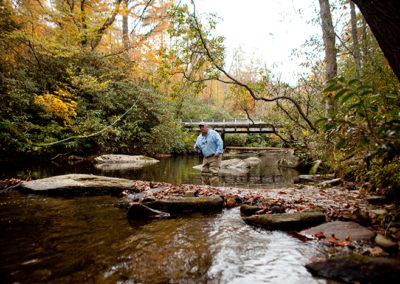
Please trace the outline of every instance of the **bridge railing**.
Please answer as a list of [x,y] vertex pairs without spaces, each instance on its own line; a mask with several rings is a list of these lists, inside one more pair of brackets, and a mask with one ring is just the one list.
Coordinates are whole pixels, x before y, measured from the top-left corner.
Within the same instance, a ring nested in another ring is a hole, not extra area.
[[[189,129],[192,131],[199,131],[198,124],[203,123],[209,126],[213,129],[223,133],[273,133],[274,130],[271,126],[260,119],[255,119],[251,120],[247,119],[239,119],[234,119],[192,119],[185,121],[181,121],[182,125],[187,129]],[[275,130],[279,130],[282,128],[278,127]]]
[[227,124],[246,124],[244,125],[251,124],[265,124],[265,122],[260,119],[255,119],[251,120],[247,119],[236,118],[234,119],[192,119],[184,121],[180,120],[181,123],[185,125],[197,125],[201,123],[212,125],[216,124],[220,125]]

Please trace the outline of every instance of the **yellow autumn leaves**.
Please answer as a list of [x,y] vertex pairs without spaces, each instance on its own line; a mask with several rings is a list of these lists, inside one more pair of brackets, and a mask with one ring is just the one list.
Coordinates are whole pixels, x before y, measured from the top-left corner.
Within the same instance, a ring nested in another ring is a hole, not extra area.
[[48,93],[41,95],[36,95],[34,101],[38,104],[42,106],[47,113],[52,113],[53,117],[59,119],[66,125],[71,124],[71,118],[76,117],[75,108],[77,104],[72,98],[72,94],[65,90],[59,89],[52,94]]

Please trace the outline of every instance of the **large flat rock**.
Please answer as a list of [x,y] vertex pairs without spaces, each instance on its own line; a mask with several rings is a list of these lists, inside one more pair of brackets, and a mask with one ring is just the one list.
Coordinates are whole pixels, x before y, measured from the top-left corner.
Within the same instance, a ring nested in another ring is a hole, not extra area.
[[141,203],[153,209],[174,213],[193,212],[199,212],[218,211],[222,210],[223,206],[223,200],[219,195],[214,197],[173,197],[168,199],[164,199],[148,202]]
[[[220,176],[240,176],[247,175],[249,171],[249,168],[220,168],[219,173]],[[202,170],[202,165],[197,165],[192,168],[199,170]]]
[[108,171],[115,170],[138,169],[147,166],[152,165],[159,162],[159,160],[148,157],[141,155],[132,155],[110,154],[106,154],[95,158],[96,163],[95,167],[101,170]]
[[[222,175],[244,175],[248,173],[249,171],[249,167],[257,165],[262,161],[258,158],[254,157],[249,157],[251,158],[243,159],[238,159],[238,158],[223,160],[221,162],[219,174]],[[197,165],[192,168],[199,170],[202,170],[202,165]]]
[[346,255],[342,257],[338,257],[324,261],[313,262],[306,265],[307,270],[311,272],[313,276],[318,276],[338,280],[347,283],[398,283],[400,276],[400,263],[396,260],[385,258],[375,258],[358,255]]
[[349,236],[354,241],[368,240],[372,240],[376,234],[365,227],[362,226],[355,222],[333,221],[335,222],[330,222],[314,227],[301,231],[300,234],[308,236],[312,236],[319,233],[323,233],[326,237],[330,237],[334,235],[336,239],[343,240],[347,239]]
[[244,221],[249,224],[268,228],[272,229],[287,230],[292,230],[303,229],[308,227],[317,225],[321,223],[325,222],[325,216],[322,212],[318,211],[314,211],[312,212],[307,212],[287,213],[275,214],[255,215],[248,217],[243,217]]
[[103,195],[113,195],[120,194],[123,190],[128,190],[134,192],[138,191],[131,180],[125,179],[83,174],[70,174],[68,175],[63,175],[46,178],[30,181],[25,181],[21,183],[20,188],[21,191],[37,194],[42,194],[54,196],[80,196]]

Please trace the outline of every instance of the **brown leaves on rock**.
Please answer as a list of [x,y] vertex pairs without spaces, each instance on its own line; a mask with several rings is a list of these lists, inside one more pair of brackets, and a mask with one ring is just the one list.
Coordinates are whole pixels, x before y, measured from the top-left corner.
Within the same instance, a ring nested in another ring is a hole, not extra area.
[[10,178],[12,179],[8,179],[0,180],[0,190],[7,190],[12,188],[20,184],[23,180],[14,178]]
[[[318,210],[324,211],[328,221],[335,220],[355,221],[364,224],[374,224],[378,220],[368,213],[371,209],[384,208],[388,209],[392,205],[372,205],[367,202],[365,197],[360,190],[350,190],[343,186],[336,186],[322,189],[311,185],[304,185],[287,188],[258,190],[256,189],[246,189],[227,187],[216,187],[201,185],[172,184],[161,182],[157,182],[139,181],[137,180],[133,182],[136,189],[142,192],[149,192],[160,187],[160,191],[149,193],[149,197],[157,199],[164,199],[173,196],[183,196],[189,192],[195,192],[199,196],[208,196],[217,195],[223,197],[225,206],[231,208],[242,204],[246,204],[256,206],[260,208],[256,214],[289,213],[302,212]],[[339,245],[345,244],[345,241]]]
[[345,246],[349,246],[352,242],[352,238],[351,236],[347,236],[345,240],[337,239],[333,233],[330,237],[328,237],[322,232],[320,232],[313,235],[316,239],[320,240],[325,239],[326,242],[335,245],[345,247]]
[[322,239],[326,238],[325,234],[323,232],[319,232],[319,233],[314,234],[314,237],[320,240],[321,239]]

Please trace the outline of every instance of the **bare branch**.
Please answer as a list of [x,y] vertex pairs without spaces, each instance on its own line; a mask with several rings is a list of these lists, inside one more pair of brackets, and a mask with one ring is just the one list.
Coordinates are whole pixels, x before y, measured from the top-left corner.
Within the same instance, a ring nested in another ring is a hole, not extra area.
[[349,53],[353,56],[354,56],[353,52],[346,44],[336,32],[335,35],[339,40],[344,48],[349,51]]
[[106,20],[101,27],[97,30],[97,34],[95,39],[93,40],[91,45],[93,50],[98,46],[100,42],[105,30],[114,23],[116,17],[119,12],[120,5],[122,1],[123,0],[116,0],[115,7],[113,11],[111,16],[106,19]]
[[248,85],[241,82],[236,79],[228,73],[220,66],[216,63],[207,45],[199,24],[197,17],[195,13],[196,10],[194,6],[193,18],[196,27],[194,27],[198,34],[201,42],[206,52],[207,57],[208,57],[214,66],[216,68],[237,85],[242,87],[246,89],[251,96],[256,100],[261,100],[267,102],[271,102],[281,100],[288,100],[294,104],[299,113],[302,117],[307,123],[310,127],[310,128],[316,132],[318,131],[304,113],[297,101],[290,97],[284,96],[279,96],[271,98],[266,98],[257,96],[254,92]]
[[129,33],[132,34],[134,32],[141,20],[142,22],[144,14],[145,13],[147,9],[150,5],[152,1],[153,0],[148,0],[141,14],[134,25],[134,26],[131,32]]
[[280,101],[276,101],[276,105],[285,113],[288,118],[294,122],[300,127],[304,129],[308,129],[306,127],[301,124],[300,123],[297,119],[293,118],[290,114],[279,102]]

